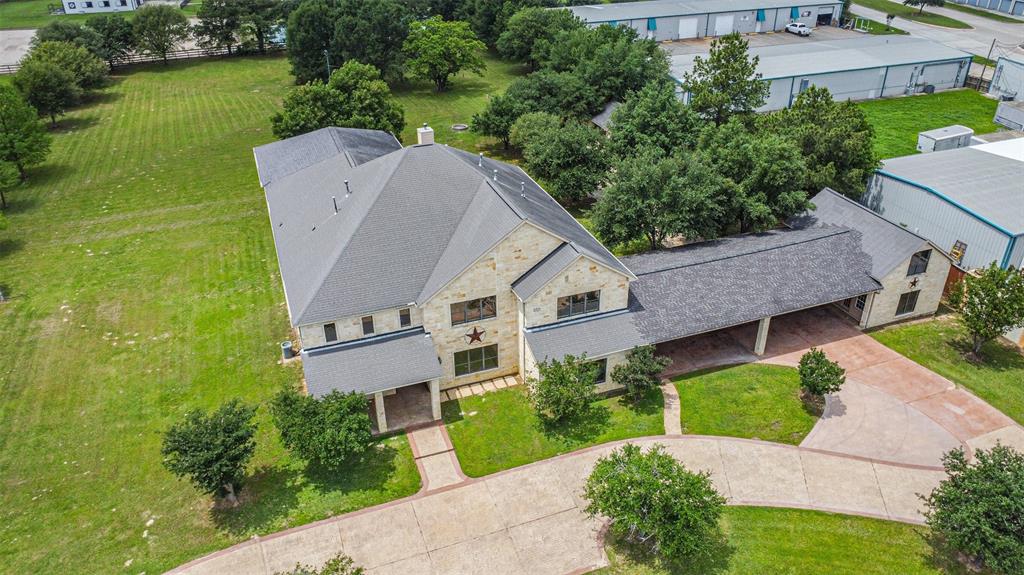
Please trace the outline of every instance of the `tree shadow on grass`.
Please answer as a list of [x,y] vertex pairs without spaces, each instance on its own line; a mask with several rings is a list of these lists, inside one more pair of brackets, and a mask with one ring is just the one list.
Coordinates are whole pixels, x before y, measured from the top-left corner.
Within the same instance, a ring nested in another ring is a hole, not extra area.
[[968,569],[961,554],[951,547],[945,539],[924,527],[914,529],[928,545],[929,553],[924,559],[927,564],[943,573],[949,574],[984,573],[992,572],[975,565],[976,569]]
[[627,562],[633,565],[646,567],[641,572],[662,573],[674,575],[701,575],[725,572],[729,567],[730,562],[737,549],[728,542],[723,533],[718,533],[710,544],[709,553],[705,556],[669,561],[657,555],[645,546],[630,542],[617,535],[609,533],[606,537],[605,545],[617,559],[613,564]]
[[963,360],[978,368],[999,371],[1024,370],[1024,354],[1009,344],[1005,344],[997,340],[986,342],[981,349],[980,356],[975,356],[970,341],[962,336],[946,343],[957,352]]
[[66,116],[60,119],[55,126],[50,126],[50,131],[57,134],[66,133],[70,133],[76,131],[83,130],[99,124],[101,118],[96,114],[88,114],[90,115],[72,116]]
[[3,258],[19,251],[23,249],[25,245],[25,241],[19,238],[15,238],[9,239],[0,240],[0,258]]
[[345,463],[337,468],[332,468],[310,463],[305,470],[306,479],[321,491],[333,491],[348,492],[380,489],[396,471],[396,460],[399,454],[397,449],[389,445],[378,443],[373,445],[359,457]]
[[629,396],[624,394],[619,396],[618,400],[623,406],[640,415],[652,415],[664,411],[664,402],[662,393],[660,388],[655,387],[647,390],[643,396],[638,399],[634,399]]
[[571,419],[560,421],[554,421],[548,418],[540,418],[540,424],[541,432],[547,436],[580,443],[588,442],[593,440],[607,430],[611,417],[611,410],[602,405],[592,404],[582,413]]

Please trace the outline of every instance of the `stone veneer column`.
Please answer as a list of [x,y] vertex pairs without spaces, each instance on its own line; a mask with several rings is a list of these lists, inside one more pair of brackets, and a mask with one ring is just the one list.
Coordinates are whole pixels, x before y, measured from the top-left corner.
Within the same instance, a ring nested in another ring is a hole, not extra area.
[[766,346],[767,337],[769,332],[771,316],[760,319],[759,321],[757,334],[754,349],[754,353],[759,356],[764,354]]
[[374,399],[379,433],[384,433],[388,431],[384,403],[384,397],[383,392],[376,392],[374,395]]
[[442,418],[440,396],[440,379],[434,379],[429,382],[430,390],[430,395],[432,414],[434,420],[439,420]]

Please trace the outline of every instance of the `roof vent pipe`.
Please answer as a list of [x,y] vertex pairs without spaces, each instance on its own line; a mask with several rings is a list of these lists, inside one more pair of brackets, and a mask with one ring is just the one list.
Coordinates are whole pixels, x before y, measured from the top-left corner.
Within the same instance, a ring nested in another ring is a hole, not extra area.
[[332,200],[334,209],[334,213],[337,214],[339,210],[338,211],[337,199],[336,201],[336,196],[332,196]]
[[349,180],[344,180],[344,182],[346,189],[346,197],[350,196],[351,194],[350,188],[349,185]]
[[521,184],[521,195],[524,199],[526,197],[525,190],[525,181],[522,181]]
[[482,163],[483,157],[484,156],[483,152],[480,152],[478,158],[478,167],[482,167]]
[[497,181],[498,177],[498,171],[499,170],[495,169],[493,171],[493,180],[496,181]]

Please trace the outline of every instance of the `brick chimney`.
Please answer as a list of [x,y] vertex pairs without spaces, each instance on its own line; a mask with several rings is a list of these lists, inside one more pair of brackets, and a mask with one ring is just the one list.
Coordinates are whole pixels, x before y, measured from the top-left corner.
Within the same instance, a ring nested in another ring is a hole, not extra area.
[[420,145],[434,144],[434,133],[433,129],[429,127],[427,123],[424,123],[423,126],[417,129],[417,143]]

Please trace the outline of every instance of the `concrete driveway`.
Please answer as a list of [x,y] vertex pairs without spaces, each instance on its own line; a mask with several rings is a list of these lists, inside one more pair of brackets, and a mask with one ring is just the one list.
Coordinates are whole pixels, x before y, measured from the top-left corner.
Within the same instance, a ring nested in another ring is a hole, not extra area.
[[10,65],[17,64],[28,53],[32,39],[36,31],[32,29],[15,29],[13,30],[0,30],[0,65]]

